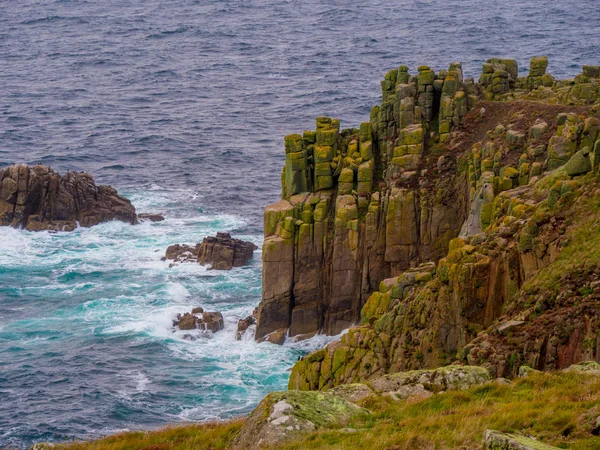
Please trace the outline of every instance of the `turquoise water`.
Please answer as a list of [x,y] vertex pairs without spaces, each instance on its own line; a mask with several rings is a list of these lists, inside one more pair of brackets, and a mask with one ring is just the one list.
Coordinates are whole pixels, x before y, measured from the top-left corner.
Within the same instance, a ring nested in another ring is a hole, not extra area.
[[[135,226],[113,221],[93,228],[80,228],[71,233],[35,233],[0,227],[0,436],[1,444],[26,445],[36,441],[94,437],[123,430],[146,428],[172,423],[226,418],[249,412],[268,391],[285,389],[289,375],[288,370],[300,354],[325,343],[323,336],[306,342],[281,346],[254,343],[251,331],[241,342],[234,339],[238,319],[248,316],[260,300],[261,286],[260,249],[248,266],[227,272],[213,271],[196,264],[183,264],[172,268],[161,259],[167,246],[174,243],[194,243],[219,230],[230,230],[236,236],[261,245],[261,236],[245,232],[247,225],[243,218],[227,214],[209,215],[199,207],[202,197],[189,190],[170,190],[154,185],[145,190],[125,192],[141,211],[167,212],[167,220],[159,223],[143,223]],[[184,338],[184,332],[173,329],[172,321],[176,314],[187,311],[196,306],[223,312],[226,329],[213,335],[197,332],[194,342]]]

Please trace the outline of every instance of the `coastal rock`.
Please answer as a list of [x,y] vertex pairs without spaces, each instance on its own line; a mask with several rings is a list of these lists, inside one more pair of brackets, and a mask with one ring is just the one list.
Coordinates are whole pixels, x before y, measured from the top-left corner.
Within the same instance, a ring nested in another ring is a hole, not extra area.
[[200,243],[195,246],[187,245],[173,244],[167,248],[165,256],[161,259],[166,260],[172,260],[177,263],[182,262],[186,262],[197,261],[200,247]]
[[486,430],[484,434],[483,445],[484,450],[557,450],[558,447],[551,446],[529,437],[515,434],[502,433],[494,430]]
[[0,170],[0,226],[21,227],[31,231],[49,230],[54,231],[73,231],[77,226],[90,227],[107,221],[118,220],[133,224],[137,222],[135,209],[129,200],[121,196],[110,186],[96,185],[91,175],[84,173],[69,172],[65,175],[61,175],[45,166],[14,165]]
[[163,260],[172,260],[176,263],[195,261],[202,265],[212,264],[210,269],[217,270],[229,270],[235,267],[240,267],[248,263],[253,256],[253,252],[259,248],[253,243],[231,238],[229,233],[218,232],[216,237],[205,237],[201,243],[195,245],[175,244],[168,247]]
[[436,369],[411,371],[390,374],[371,380],[370,385],[376,393],[398,399],[402,399],[414,397],[427,397],[439,392],[450,390],[465,390],[473,386],[482,385],[490,380],[489,372],[482,367],[466,366],[449,366]]
[[200,245],[198,256],[198,262],[202,265],[211,264],[211,269],[216,270],[229,270],[235,267],[240,267],[248,263],[252,258],[253,252],[259,248],[253,243],[231,238],[230,233],[218,232],[216,237],[205,237]]
[[165,219],[164,215],[160,214],[152,213],[141,213],[137,215],[138,219],[142,221],[146,221],[157,222],[164,221]]
[[176,319],[172,324],[182,330],[192,330],[197,329],[214,333],[223,329],[224,327],[224,322],[222,313],[218,312],[206,312],[201,308],[194,308],[191,313],[185,313],[182,315],[178,314]]
[[243,336],[251,325],[254,325],[256,322],[256,310],[250,315],[243,319],[239,319],[236,332],[236,340],[241,340]]
[[235,441],[233,448],[237,450],[256,450],[283,443],[298,437],[305,433],[333,426],[335,427],[342,426],[351,419],[360,416],[367,416],[369,412],[339,397],[328,393],[314,392],[289,391],[272,393],[266,396],[247,419]]

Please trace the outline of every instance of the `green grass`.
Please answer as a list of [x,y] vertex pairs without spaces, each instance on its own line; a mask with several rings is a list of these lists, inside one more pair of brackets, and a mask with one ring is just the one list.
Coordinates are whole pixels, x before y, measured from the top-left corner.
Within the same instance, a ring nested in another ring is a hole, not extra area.
[[[591,433],[600,412],[600,376],[561,372],[554,374],[543,373],[520,379],[508,385],[491,383],[465,391],[441,393],[428,399],[396,402],[380,397],[370,397],[363,405],[372,411],[373,415],[344,425],[342,429],[324,429],[307,435],[300,439],[274,448],[291,450],[330,449],[358,449],[423,450],[480,448],[484,430],[489,428],[501,431],[522,433],[534,436],[546,443],[562,448],[577,450],[597,449],[600,438]],[[243,419],[225,422],[169,428],[152,432],[124,433],[89,443],[79,443],[60,446],[56,450],[162,450],[225,449],[231,446],[236,435],[243,424]]]

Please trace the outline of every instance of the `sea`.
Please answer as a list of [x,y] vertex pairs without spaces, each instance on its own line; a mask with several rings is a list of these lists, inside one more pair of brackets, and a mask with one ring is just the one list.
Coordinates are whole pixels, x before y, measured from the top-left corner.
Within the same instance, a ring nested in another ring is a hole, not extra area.
[[[250,314],[261,298],[260,249],[247,267],[215,272],[194,263],[173,267],[160,259],[170,243],[194,244],[219,231],[262,245],[262,208],[280,198],[280,171],[284,162],[283,135],[313,128],[316,115],[339,117],[343,127],[357,127],[380,100],[380,81],[388,70],[406,63],[414,74],[419,64],[439,69],[461,60],[466,77],[479,78],[482,63],[491,56],[516,58],[524,75],[531,55],[549,55],[549,72],[562,79],[580,73],[582,64],[600,64],[600,11],[597,0],[548,1],[466,0],[451,2],[426,1],[174,0],[0,0],[0,168],[14,163],[45,164],[58,171],[87,171],[100,183],[109,184],[131,200],[139,212],[165,214],[166,221],[134,225],[112,222],[67,233],[32,232],[0,228],[0,447],[24,449],[39,441],[87,440],[122,431],[150,429],[171,424],[225,419],[249,413],[267,392],[286,389],[290,368],[299,357],[326,344],[332,337],[318,336],[310,340],[281,346],[255,343],[250,332],[241,342],[234,339],[237,320]],[[197,306],[224,313],[225,330],[188,340],[171,325],[176,315]]]

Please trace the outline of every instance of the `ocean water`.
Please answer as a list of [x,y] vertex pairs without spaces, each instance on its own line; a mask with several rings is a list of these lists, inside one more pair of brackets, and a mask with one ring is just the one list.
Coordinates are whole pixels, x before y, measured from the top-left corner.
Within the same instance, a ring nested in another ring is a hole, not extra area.
[[[213,272],[196,265],[173,266],[159,260],[170,243],[198,243],[204,236],[225,230],[261,245],[263,207],[279,198],[279,173],[284,161],[283,135],[314,127],[314,116],[325,114],[341,118],[343,126],[357,126],[380,99],[379,80],[393,66],[428,64],[438,69],[461,60],[467,76],[478,78],[482,62],[491,56],[515,57],[525,72],[531,55],[546,54],[550,59],[549,71],[559,77],[573,77],[583,64],[600,64],[600,11],[595,0],[560,2],[467,0],[459,2],[410,1],[386,2],[316,1],[118,0],[0,0],[0,166],[18,162],[46,164],[60,171],[84,169],[130,198],[140,212],[164,212],[168,220],[131,226],[115,222],[69,233],[34,233],[0,228],[0,446],[24,448],[40,440],[88,439],[122,430],[145,429],[172,423],[220,419],[249,412],[267,392],[285,388],[291,365],[300,355],[327,342],[325,337],[281,347],[233,339],[237,319],[250,313],[261,297],[260,250],[249,266],[228,272]],[[174,315],[196,306],[224,312],[226,330],[191,342],[171,328]]]

